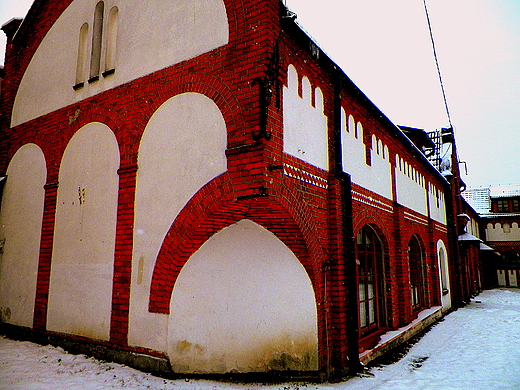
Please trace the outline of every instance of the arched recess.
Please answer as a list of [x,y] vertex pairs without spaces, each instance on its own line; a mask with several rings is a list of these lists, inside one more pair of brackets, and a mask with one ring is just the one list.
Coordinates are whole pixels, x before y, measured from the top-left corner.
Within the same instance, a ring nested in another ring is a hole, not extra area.
[[201,93],[187,92],[169,98],[153,114],[144,131],[139,147],[137,180],[135,204],[134,246],[129,331],[129,343],[159,350],[165,350],[165,345],[167,326],[166,318],[160,318],[148,312],[150,286],[153,269],[161,245],[174,221],[186,204],[200,189],[227,170],[227,161],[225,153],[227,145],[227,128],[221,111],[214,101]]
[[168,337],[168,352],[174,371],[188,373],[257,372],[285,369],[312,371],[318,370],[317,307],[311,280],[293,252],[272,233],[250,220],[242,220],[215,234],[197,250],[183,267],[177,279],[171,300]]
[[[185,263],[197,249],[216,232],[242,219],[249,219],[271,231],[294,252],[310,276],[312,281],[320,281],[320,266],[328,257],[320,244],[317,234],[312,228],[314,224],[306,210],[306,204],[296,192],[286,188],[281,193],[271,196],[247,198],[236,201],[230,176],[226,173],[209,183],[187,204],[168,231],[157,258],[153,272],[149,298],[149,312],[169,314],[171,294],[178,274]],[[321,292],[317,287],[316,293],[319,300]]]
[[112,291],[117,206],[119,178],[117,172],[120,161],[118,144],[112,130],[104,124],[95,122],[82,127],[72,138],[66,148],[60,165],[55,227],[50,279],[47,327],[49,330],[105,340],[109,338]]
[[45,192],[44,188],[47,174],[45,158],[43,152],[37,145],[31,143],[23,146],[16,152],[10,162],[6,173],[7,178],[3,192],[0,214],[0,244],[2,248],[0,252],[0,318],[1,322],[27,327],[31,327],[33,322],[34,304],[35,298]]
[[445,245],[442,240],[438,240],[437,245],[437,255],[439,271],[439,276],[441,292],[441,300],[443,309],[449,309],[451,306],[451,298],[450,283],[448,263],[447,250]]

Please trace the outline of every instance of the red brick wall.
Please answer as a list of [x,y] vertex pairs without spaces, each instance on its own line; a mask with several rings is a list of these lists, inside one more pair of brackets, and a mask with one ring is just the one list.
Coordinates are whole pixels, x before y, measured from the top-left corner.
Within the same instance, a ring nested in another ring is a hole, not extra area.
[[[66,146],[76,131],[89,122],[98,121],[107,125],[114,131],[120,147],[119,187],[110,345],[127,348],[129,302],[133,239],[134,203],[139,142],[147,123],[157,108],[168,99],[183,92],[201,93],[213,100],[221,110],[228,130],[227,172],[208,183],[190,200],[171,227],[162,245],[153,274],[149,305],[151,312],[168,313],[174,283],[184,263],[215,232],[243,218],[251,219],[273,232],[296,254],[309,274],[317,295],[320,371],[344,370],[347,364],[347,325],[343,209],[340,183],[334,175],[333,162],[330,174],[283,153],[283,117],[282,86],[286,81],[288,64],[294,64],[300,76],[308,76],[313,88],[319,87],[324,95],[325,112],[329,120],[329,161],[336,161],[338,151],[334,143],[334,75],[310,54],[308,47],[301,47],[279,28],[279,2],[272,0],[225,0],[230,28],[230,39],[228,45],[141,78],[11,129],[8,125],[17,87],[31,57],[55,19],[70,1],[37,1],[16,43],[24,47],[9,47],[2,98],[3,117],[0,170],[4,172],[10,159],[22,144],[33,142],[41,147],[46,157],[48,171],[34,322],[35,329],[45,330],[59,167]],[[439,239],[447,240],[445,231],[434,222],[359,186],[354,186],[354,236],[366,223],[374,226],[384,241],[387,279],[388,326],[396,328],[412,320],[408,275],[407,244],[413,234],[421,238],[424,251],[428,305],[439,305],[440,296],[435,242]],[[375,133],[389,148],[392,157],[397,153],[409,162],[417,160],[402,145],[350,90],[343,90],[341,105],[364,124],[367,152],[371,147],[371,134]],[[255,140],[253,135],[261,132],[260,124],[259,84],[253,81],[270,77],[273,93],[268,109],[267,132],[271,137]],[[288,165],[319,178],[321,186],[283,174]],[[442,183],[420,164],[413,164],[418,171],[441,189]],[[280,52],[279,66],[273,74],[267,74],[276,46]]]

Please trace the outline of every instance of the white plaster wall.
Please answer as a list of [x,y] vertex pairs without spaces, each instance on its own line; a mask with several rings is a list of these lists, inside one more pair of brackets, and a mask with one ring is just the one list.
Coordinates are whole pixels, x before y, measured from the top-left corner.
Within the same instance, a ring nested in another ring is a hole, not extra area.
[[466,231],[470,234],[478,238],[480,237],[477,220],[471,218],[470,219],[466,227]]
[[392,199],[391,164],[390,164],[388,147],[379,139],[374,135],[372,139],[371,165],[366,165],[366,147],[363,141],[363,127],[361,122],[356,122],[352,115],[347,116],[345,110],[342,108],[342,130],[341,134],[342,144],[342,158],[344,171],[350,174],[353,182],[388,199]]
[[112,294],[118,188],[119,148],[113,132],[106,125],[99,123],[90,123],[82,128],[73,136],[66,149],[60,166],[55,229],[50,282],[47,326],[49,330],[105,340],[109,337]]
[[516,272],[516,270],[507,270],[509,278],[509,285],[512,287],[518,287],[518,282]]
[[174,97],[165,102],[153,115],[144,131],[139,150],[135,213],[134,250],[130,314],[129,343],[136,345],[166,351],[167,316],[148,312],[151,279],[156,259],[165,236],[178,214],[195,193],[210,181],[227,170],[227,160],[225,154],[227,143],[227,132],[225,122],[219,109],[213,101],[203,95],[195,93],[185,93]]
[[328,151],[327,118],[323,113],[324,107],[322,91],[318,88],[315,88],[315,100],[313,105],[312,98],[312,88],[310,82],[307,77],[303,77],[302,82],[302,98],[298,94],[298,75],[294,66],[290,65],[288,69],[288,86],[284,87],[283,96],[284,117],[283,121],[284,129],[284,152],[298,158],[322,169],[328,170]]
[[508,270],[497,270],[498,285],[501,286],[506,286],[506,279],[505,272],[508,272]]
[[517,222],[510,223],[510,229],[506,229],[504,232],[504,227],[501,223],[492,224],[488,223],[486,229],[486,241],[520,241],[520,230],[519,226]]
[[223,373],[232,371],[243,372],[257,372],[275,368],[286,355],[298,362],[286,368],[309,370],[317,370],[317,312],[313,289],[306,271],[292,252],[273,234],[251,221],[243,220],[224,229],[213,236],[194,254],[182,269],[173,291],[169,321],[168,352],[174,370],[178,372]]
[[432,185],[428,185],[428,197],[430,208],[430,217],[434,220],[441,223],[446,224],[447,222],[446,209],[445,200],[445,196],[443,192],[437,189]]
[[[95,6],[98,0],[75,0],[58,19],[43,40],[32,59],[22,80],[15,100],[11,125],[12,127],[69,105],[98,93],[204,53],[226,44],[229,38],[229,29],[225,6],[222,0],[178,0],[174,1],[154,0],[105,0],[104,32],[108,31],[107,25],[108,13],[113,6],[117,6],[119,10],[119,21],[115,59],[115,74],[109,76],[91,84],[87,83],[92,41],[92,28]],[[75,91],[71,88],[76,84],[76,68],[80,28],[85,23],[89,24],[86,52],[85,87]],[[106,52],[106,33],[103,42],[102,54]],[[104,62],[104,55],[102,55],[101,71],[105,71]]]
[[427,196],[426,183],[424,177],[415,170],[413,166],[409,165],[406,161],[402,160],[400,156],[396,154],[396,185],[397,199],[398,203],[426,216],[428,215],[427,204]]
[[2,248],[0,255],[0,318],[3,322],[26,327],[32,327],[36,286],[45,192],[44,188],[47,173],[44,155],[40,148],[34,144],[26,144],[19,149],[10,161],[7,171],[7,180],[5,184],[0,212],[0,244]]
[[[439,280],[441,284],[440,288],[441,292],[441,298],[442,306],[443,310],[448,310],[451,306],[451,293],[449,273],[449,260],[447,256],[447,252],[445,244],[442,240],[438,240],[437,245],[437,256],[439,271]],[[443,290],[448,290],[448,294],[443,294]]]

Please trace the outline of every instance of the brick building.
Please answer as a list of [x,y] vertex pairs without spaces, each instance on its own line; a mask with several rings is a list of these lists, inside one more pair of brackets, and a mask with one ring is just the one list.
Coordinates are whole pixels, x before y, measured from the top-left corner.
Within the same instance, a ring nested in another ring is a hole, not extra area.
[[483,261],[485,268],[486,283],[488,287],[502,286],[507,287],[520,287],[520,185],[502,185],[468,189],[464,194],[464,199],[478,212],[480,232],[485,244],[489,249]]
[[465,273],[478,266],[472,251],[465,255],[468,261],[461,266],[459,234],[465,224],[457,218],[462,209],[453,133],[443,129],[438,150],[453,152],[437,166],[425,155],[435,147],[420,129],[400,128],[391,122],[297,24],[294,16],[279,0],[180,0],[173,4],[160,1],[36,0],[24,21],[14,19],[2,27],[8,38],[1,101],[2,114],[0,171],[5,175],[0,221],[0,310],[4,330],[42,337],[142,367],[185,374],[251,373],[289,370],[326,378],[343,375],[410,337],[477,291],[480,284],[469,284]]

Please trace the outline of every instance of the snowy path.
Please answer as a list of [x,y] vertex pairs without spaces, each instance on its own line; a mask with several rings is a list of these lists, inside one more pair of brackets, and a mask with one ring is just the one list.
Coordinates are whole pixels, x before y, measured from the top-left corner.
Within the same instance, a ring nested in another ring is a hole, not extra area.
[[495,389],[520,389],[520,290],[500,290],[485,291],[468,306],[449,315],[413,346],[402,360],[392,365],[372,369],[371,374],[336,384],[293,384],[276,385],[238,384],[203,381],[165,380],[116,364],[100,362],[91,358],[66,354],[61,349],[24,342],[16,342],[0,337],[0,389],[10,390],[55,389],[80,390],[101,389],[121,389],[231,390],[238,389],[331,390],[376,389],[384,390],[431,389],[447,390],[456,389],[486,390]]

